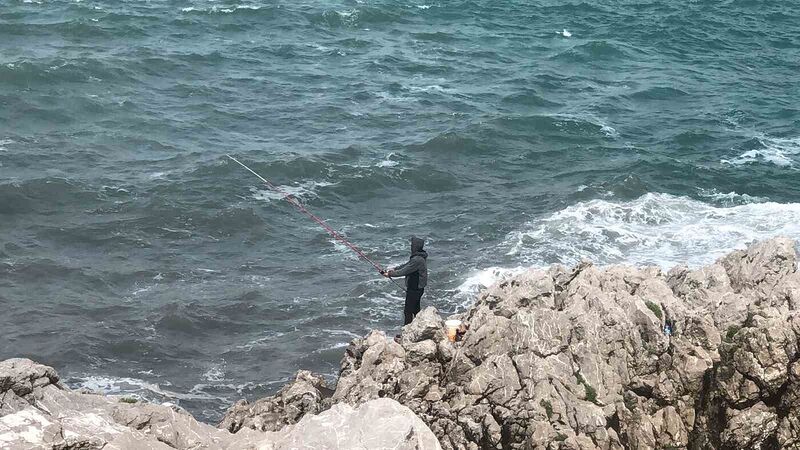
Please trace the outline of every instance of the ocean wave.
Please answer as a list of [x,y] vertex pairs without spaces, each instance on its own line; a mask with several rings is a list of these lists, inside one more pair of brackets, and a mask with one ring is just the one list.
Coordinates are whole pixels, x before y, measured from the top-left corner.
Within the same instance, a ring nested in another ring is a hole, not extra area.
[[479,153],[486,149],[484,146],[479,144],[475,139],[460,132],[453,131],[449,131],[438,135],[421,144],[416,144],[408,146],[410,150],[428,152],[447,152],[470,153]]
[[49,177],[0,184],[0,213],[5,214],[36,213],[44,213],[61,208],[65,205],[81,204],[85,206],[95,204],[100,196],[95,190],[79,182],[63,178]]
[[261,10],[264,6],[254,5],[213,5],[209,7],[200,7],[194,6],[181,8],[181,12],[186,13],[200,13],[213,14],[217,13],[228,14],[234,13],[238,11],[256,11]]
[[119,83],[132,81],[136,79],[124,68],[119,65],[119,61],[111,60],[102,61],[98,59],[88,58],[79,58],[67,60],[58,58],[44,58],[32,60],[20,60],[0,65],[0,82],[7,83],[12,85],[28,87],[34,85],[56,85],[62,83],[91,83],[99,81],[115,82]]
[[574,264],[584,256],[599,264],[625,263],[639,265],[656,265],[666,268],[683,263],[693,266],[707,264],[735,249],[742,248],[749,242],[781,235],[800,238],[800,203],[783,204],[774,202],[748,203],[730,207],[720,207],[686,197],[655,193],[648,193],[632,201],[622,202],[595,200],[575,204],[541,219],[530,222],[524,229],[509,234],[504,242],[508,255],[515,256],[528,264],[543,265],[554,263]]
[[606,62],[610,60],[625,58],[630,56],[628,51],[620,45],[612,42],[602,40],[600,41],[591,41],[572,47],[553,56],[552,59],[573,62],[584,62],[588,63],[597,62]]
[[510,104],[516,104],[526,106],[539,106],[543,107],[554,106],[561,106],[561,104],[550,100],[538,94],[532,90],[527,89],[520,92],[503,97],[502,102]]
[[617,131],[601,119],[591,115],[577,114],[550,114],[503,117],[495,121],[497,125],[507,129],[528,134],[535,133],[540,135],[555,136],[575,141],[599,137],[614,138],[618,137]]
[[574,201],[586,201],[598,198],[633,199],[641,196],[649,192],[649,185],[636,175],[632,174],[615,176],[608,180],[592,182],[586,185],[580,185],[578,189],[569,197]]
[[382,25],[392,23],[404,23],[408,21],[404,18],[405,12],[400,8],[377,7],[367,6],[359,6],[361,7],[344,10],[328,10],[311,14],[308,17],[312,23],[325,26],[332,28],[353,28],[374,25]]
[[437,31],[433,32],[424,32],[412,33],[411,37],[418,40],[443,43],[451,43],[458,42],[460,39],[453,34],[441,31]]
[[322,188],[336,185],[336,183],[323,181],[306,180],[290,185],[282,185],[276,186],[281,192],[270,189],[263,189],[251,188],[253,192],[252,198],[262,201],[270,202],[284,199],[286,194],[299,199],[306,200],[318,197],[318,191]]
[[763,135],[757,135],[751,142],[753,148],[749,149],[734,159],[722,159],[720,162],[724,164],[739,165],[763,163],[789,168],[793,168],[800,160],[800,137],[792,138],[774,138]]
[[[261,330],[258,317],[264,313],[264,308],[258,306],[249,301],[238,301],[238,302],[211,306],[199,303],[169,303],[159,308],[149,319],[161,333],[199,336],[231,329],[236,329],[244,333],[253,330]],[[256,300],[263,298],[261,293],[253,291]]]
[[8,146],[15,143],[15,141],[11,139],[0,139],[0,152],[4,152],[8,151],[7,145]]
[[637,100],[670,100],[689,95],[688,93],[680,89],[671,87],[653,87],[635,92],[630,95],[630,98]]
[[698,196],[708,199],[712,203],[718,206],[728,207],[753,203],[763,203],[769,201],[769,199],[764,197],[753,196],[746,194],[739,194],[735,192],[721,192],[716,189],[701,189],[698,189]]
[[397,159],[399,158],[397,154],[393,153],[389,153],[385,158],[378,162],[375,166],[381,168],[390,168],[398,166],[401,163]]

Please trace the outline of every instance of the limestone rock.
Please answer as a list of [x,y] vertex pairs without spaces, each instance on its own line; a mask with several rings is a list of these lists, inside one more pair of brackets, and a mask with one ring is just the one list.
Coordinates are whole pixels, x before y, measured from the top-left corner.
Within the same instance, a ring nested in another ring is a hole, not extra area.
[[403,327],[403,331],[401,335],[401,343],[406,344],[428,340],[438,341],[445,338],[443,321],[434,307],[427,307],[417,314],[412,323]]
[[270,434],[270,439],[277,443],[269,449],[279,450],[287,450],[300,448],[340,450],[361,449],[434,450],[442,449],[435,435],[410,409],[390,399],[376,399],[354,407],[344,403],[338,404],[320,414],[306,416],[299,423],[285,428],[279,432]]
[[[281,390],[283,421],[304,414],[301,422],[276,432],[264,432],[251,429],[249,420],[256,420],[256,416],[245,416],[237,434],[199,422],[180,408],[163,405],[121,402],[119,397],[82,393],[70,390],[59,384],[57,374],[52,368],[23,359],[13,359],[0,362],[0,397],[3,401],[0,416],[0,448],[12,450],[44,449],[57,450],[163,450],[167,449],[272,450],[295,448],[348,449],[363,445],[371,448],[426,449],[435,450],[441,447],[430,429],[407,408],[390,399],[382,399],[354,408],[347,405],[337,405],[318,416],[310,414],[318,399],[309,399],[309,390],[325,388],[322,380],[306,372],[300,372],[294,383]],[[289,407],[301,405],[306,408],[299,412]]]
[[778,237],[734,253],[703,269],[678,267],[664,274],[659,268],[597,267],[585,261],[570,270],[557,265],[548,270],[531,270],[487,289],[461,318],[469,327],[461,342],[451,343],[442,337],[442,321],[431,307],[404,329],[399,348],[378,331],[353,342],[345,355],[333,402],[357,404],[379,397],[391,397],[408,406],[431,427],[445,449],[501,448],[514,449],[788,448],[800,442],[800,350],[797,343],[800,338],[800,285],[794,241]]
[[308,371],[300,371],[295,375],[295,380],[281,389],[276,395],[260,399],[251,404],[244,400],[239,401],[227,411],[219,426],[233,433],[238,432],[241,428],[245,427],[260,431],[276,431],[287,425],[297,423],[305,414],[315,414],[321,411],[323,407],[323,400],[329,397],[332,392],[321,375],[315,375]]

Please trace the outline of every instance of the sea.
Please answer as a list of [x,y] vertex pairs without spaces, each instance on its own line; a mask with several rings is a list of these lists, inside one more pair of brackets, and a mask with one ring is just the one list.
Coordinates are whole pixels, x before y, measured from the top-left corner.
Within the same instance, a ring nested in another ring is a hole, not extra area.
[[698,267],[748,243],[778,235],[800,238],[800,2],[743,0],[598,0],[594,1],[508,0],[0,0],[0,359],[25,356],[56,368],[66,385],[181,405],[205,422],[215,423],[234,401],[272,395],[301,368],[321,373],[333,384],[347,343],[375,329],[396,335],[402,325],[403,291],[225,155],[237,158],[321,217],[383,267],[404,263],[412,234],[425,238],[431,280],[421,303],[447,315],[465,311],[484,287],[528,268],[591,259],[594,263]]

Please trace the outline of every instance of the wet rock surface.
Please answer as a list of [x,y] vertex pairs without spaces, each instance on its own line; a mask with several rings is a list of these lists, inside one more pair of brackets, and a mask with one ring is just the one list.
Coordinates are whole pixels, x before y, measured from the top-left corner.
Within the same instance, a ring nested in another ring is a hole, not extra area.
[[405,327],[399,342],[377,330],[351,343],[342,361],[340,378],[329,403],[356,405],[378,398],[391,398],[409,407],[432,429],[445,449],[501,448],[506,449],[758,449],[800,448],[800,373],[798,343],[800,336],[800,284],[795,241],[778,238],[732,253],[709,266],[697,269],[677,267],[664,274],[659,268],[615,266],[599,268],[586,261],[571,269],[560,266],[528,271],[487,289],[467,312],[458,316],[469,327],[461,342],[450,343],[443,332],[443,320],[433,307],[423,310],[412,324]]

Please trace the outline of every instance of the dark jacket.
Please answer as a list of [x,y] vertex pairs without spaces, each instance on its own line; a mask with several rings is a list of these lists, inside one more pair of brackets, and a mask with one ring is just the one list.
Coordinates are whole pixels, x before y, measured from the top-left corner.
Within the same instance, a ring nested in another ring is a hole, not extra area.
[[405,276],[406,288],[412,290],[420,290],[426,288],[428,275],[427,272],[427,252],[423,250],[424,244],[424,240],[416,237],[411,237],[411,248],[412,252],[408,262],[390,271],[391,276],[396,277]]

